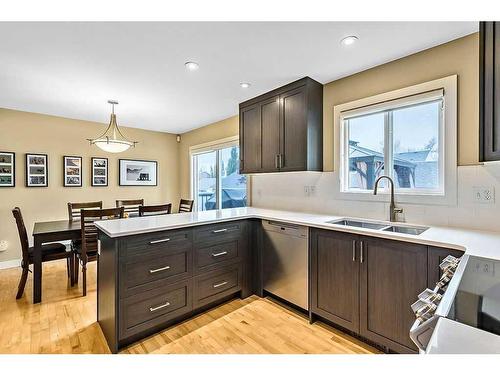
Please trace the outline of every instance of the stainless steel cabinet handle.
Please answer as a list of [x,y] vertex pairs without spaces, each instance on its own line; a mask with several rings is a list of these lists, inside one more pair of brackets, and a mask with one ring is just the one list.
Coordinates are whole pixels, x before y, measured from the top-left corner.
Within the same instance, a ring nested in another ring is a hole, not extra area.
[[228,254],[227,253],[227,251],[221,251],[223,252],[216,253],[212,253],[211,256],[214,257],[218,257],[224,255]]
[[360,263],[363,263],[364,259],[364,242],[362,241],[360,241]]
[[279,154],[276,154],[275,161],[275,168],[278,169],[279,169]]
[[213,230],[212,233],[219,233],[226,232],[227,230],[227,228],[223,228],[225,229]]
[[151,274],[162,271],[170,269],[170,266],[166,266],[161,268],[155,269],[151,269],[149,270],[150,274]]
[[153,312],[166,307],[170,306],[170,304],[171,303],[167,302],[166,303],[155,307],[151,307],[149,308],[150,312]]
[[149,242],[150,245],[166,242],[170,241],[170,238],[163,238],[165,239],[154,240]]
[[279,168],[283,168],[283,155],[281,154],[279,154]]
[[214,288],[218,288],[227,284],[229,282],[225,281],[223,282],[222,282],[218,284],[214,284],[213,287]]
[[356,242],[354,239],[352,242],[352,261],[355,262],[356,260]]

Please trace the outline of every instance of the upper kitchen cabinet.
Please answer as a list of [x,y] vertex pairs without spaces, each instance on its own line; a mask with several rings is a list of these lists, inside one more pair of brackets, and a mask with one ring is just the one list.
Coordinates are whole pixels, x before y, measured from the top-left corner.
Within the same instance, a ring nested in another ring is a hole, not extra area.
[[500,160],[500,119],[499,115],[500,103],[500,22],[480,22],[480,153],[479,157],[480,161],[495,161]]
[[255,173],[297,171],[322,171],[323,153],[322,147],[323,141],[322,133],[323,101],[323,85],[308,77],[299,80],[277,89],[244,102],[239,105],[240,146],[240,173]]

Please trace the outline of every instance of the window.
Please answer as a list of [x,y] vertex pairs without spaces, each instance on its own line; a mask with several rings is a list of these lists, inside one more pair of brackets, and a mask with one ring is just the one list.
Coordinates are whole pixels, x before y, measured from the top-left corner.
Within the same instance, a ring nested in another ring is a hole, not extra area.
[[[376,180],[381,176],[388,176],[393,179],[400,202],[450,204],[456,203],[456,76],[453,76],[336,106],[334,110],[336,135],[338,140],[339,160],[337,164],[339,172],[339,193],[346,199],[360,199],[380,200],[372,194]],[[383,192],[387,193],[387,180],[383,179],[380,184]],[[364,198],[358,193],[367,193]],[[420,196],[412,200],[411,196]]]
[[226,208],[245,207],[247,204],[247,176],[239,174],[239,148],[235,142],[224,143],[201,147],[196,147],[191,151],[192,169],[192,185],[193,195],[195,202],[195,210],[202,211]]
[[349,191],[358,190],[373,190],[376,179],[382,175],[386,175],[392,178],[395,184],[395,188],[402,192],[413,192],[418,191],[437,194],[443,194],[443,181],[439,158],[443,158],[441,145],[442,123],[442,97],[437,99],[423,100],[414,104],[407,105],[403,102],[396,106],[372,113],[343,118],[343,125],[347,140],[346,144],[345,175],[345,189]]

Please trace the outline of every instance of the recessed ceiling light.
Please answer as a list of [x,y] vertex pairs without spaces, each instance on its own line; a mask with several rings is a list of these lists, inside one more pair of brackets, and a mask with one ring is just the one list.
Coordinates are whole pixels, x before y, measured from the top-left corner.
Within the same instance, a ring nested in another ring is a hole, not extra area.
[[342,45],[347,46],[354,44],[358,39],[358,37],[353,35],[352,36],[348,36],[342,39],[341,42]]
[[186,69],[191,70],[189,71],[194,71],[199,69],[199,64],[195,62],[189,61],[190,62],[186,62],[185,65]]
[[243,88],[248,88],[252,85],[251,84],[247,82],[244,82],[240,83],[240,86]]

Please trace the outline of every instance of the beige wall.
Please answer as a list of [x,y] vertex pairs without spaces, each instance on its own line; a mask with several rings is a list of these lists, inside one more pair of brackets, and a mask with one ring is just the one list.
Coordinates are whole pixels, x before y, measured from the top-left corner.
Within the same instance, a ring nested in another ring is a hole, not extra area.
[[359,73],[330,83],[324,86],[324,111],[323,115],[324,137],[324,171],[333,171],[333,107],[339,104],[432,80],[454,74],[458,74],[458,159],[459,165],[478,164],[479,131],[479,35],[476,33],[436,47]]
[[193,146],[221,139],[237,135],[239,134],[239,123],[238,116],[234,116],[227,119],[182,134],[179,150],[179,179],[180,186],[179,190],[182,197],[186,198],[191,196],[190,185],[190,171],[189,148]]
[[[129,138],[140,142],[137,147],[120,154],[111,154],[102,152],[95,146],[90,146],[86,139],[95,137],[105,130],[105,125],[97,123],[17,111],[0,109],[0,150],[16,152],[16,188],[0,188],[0,240],[7,240],[10,244],[8,250],[0,253],[0,261],[20,259],[20,247],[18,235],[11,211],[14,206],[19,206],[22,210],[28,232],[31,234],[34,220],[55,220],[67,217],[67,201],[87,201],[102,200],[105,207],[113,207],[117,198],[144,198],[147,205],[171,201],[177,209],[179,196],[178,185],[178,145],[175,139],[175,135],[129,128],[125,128],[124,132]],[[158,187],[118,187],[118,162],[119,158],[158,160]],[[25,156],[27,152],[48,154],[49,162],[49,186],[45,188],[25,188]],[[63,155],[83,156],[83,187],[63,187],[62,175]],[[90,187],[90,157],[107,157],[109,161],[109,187]]]

